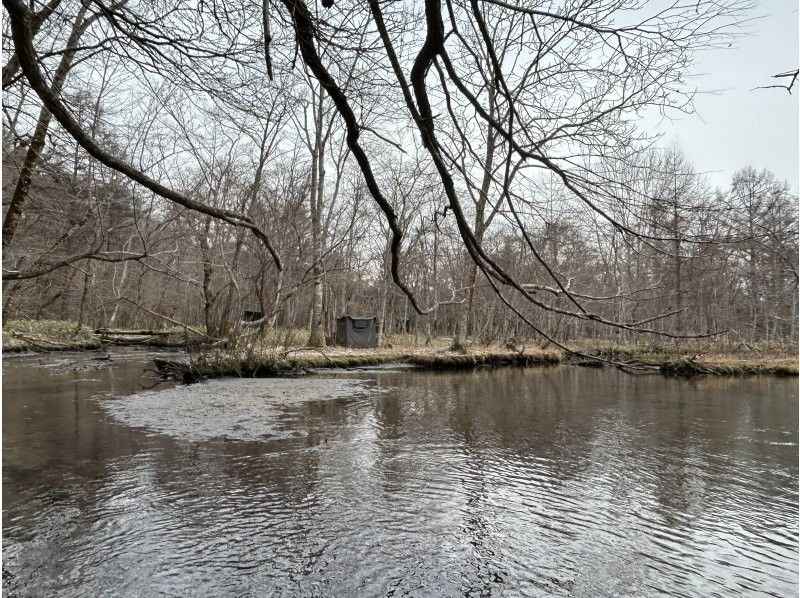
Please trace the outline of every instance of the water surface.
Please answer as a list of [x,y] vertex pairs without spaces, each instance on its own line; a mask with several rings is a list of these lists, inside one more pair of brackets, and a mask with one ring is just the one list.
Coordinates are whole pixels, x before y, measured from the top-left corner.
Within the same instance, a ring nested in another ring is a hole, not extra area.
[[147,391],[156,381],[142,373],[149,356],[128,351],[105,369],[76,372],[53,366],[53,360],[88,360],[87,355],[11,358],[3,363],[3,583],[6,595],[44,596],[155,595],[298,596],[582,596],[671,594],[705,596],[798,595],[798,407],[796,379],[773,378],[677,380],[566,366],[439,373],[408,370],[342,374],[300,379],[213,381],[200,386]]

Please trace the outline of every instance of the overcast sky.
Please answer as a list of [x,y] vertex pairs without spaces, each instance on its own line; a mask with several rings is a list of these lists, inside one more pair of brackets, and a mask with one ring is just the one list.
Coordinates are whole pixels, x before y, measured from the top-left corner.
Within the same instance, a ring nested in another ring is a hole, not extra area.
[[750,24],[751,34],[738,40],[731,49],[709,51],[701,55],[697,68],[698,76],[692,81],[700,91],[719,90],[713,94],[702,94],[696,100],[697,114],[659,123],[659,128],[664,134],[664,145],[676,141],[699,171],[706,172],[712,185],[726,187],[734,171],[748,165],[771,170],[782,179],[788,180],[794,191],[798,190],[798,97],[800,93],[800,82],[794,86],[791,96],[782,89],[751,90],[755,87],[789,81],[771,79],[772,75],[798,68],[798,14],[796,0],[769,0],[761,3],[754,14],[763,16]]

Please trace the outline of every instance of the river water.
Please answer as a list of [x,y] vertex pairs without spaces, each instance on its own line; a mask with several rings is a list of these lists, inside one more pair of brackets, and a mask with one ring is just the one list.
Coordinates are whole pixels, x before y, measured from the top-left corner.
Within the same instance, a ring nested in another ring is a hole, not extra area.
[[152,354],[121,351],[106,369],[71,371],[72,364],[91,360],[91,354],[5,358],[3,367],[3,588],[7,596],[604,596],[668,594],[706,596],[798,595],[798,380],[770,378],[678,380],[567,366],[440,373],[409,369],[331,374],[295,379],[228,380],[172,389],[142,372]]

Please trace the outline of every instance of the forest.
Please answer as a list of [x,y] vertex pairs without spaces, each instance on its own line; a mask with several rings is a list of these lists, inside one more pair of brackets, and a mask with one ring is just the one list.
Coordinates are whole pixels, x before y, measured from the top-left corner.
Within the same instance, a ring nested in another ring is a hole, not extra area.
[[331,345],[337,316],[377,315],[380,346],[392,335],[412,335],[420,345],[447,336],[455,347],[526,339],[559,345],[592,338],[620,342],[713,339],[734,345],[763,342],[798,343],[798,200],[791,185],[768,170],[743,164],[724,187],[710,185],[703,168],[640,124],[646,114],[691,113],[693,89],[687,81],[696,53],[735,41],[751,7],[741,2],[668,3],[664,10],[621,0],[532,4],[495,0],[324,2],[145,2],[122,0],[4,0],[3,133],[3,320],[62,320],[93,328],[150,329],[177,326],[219,341],[249,330],[299,330],[307,347]]

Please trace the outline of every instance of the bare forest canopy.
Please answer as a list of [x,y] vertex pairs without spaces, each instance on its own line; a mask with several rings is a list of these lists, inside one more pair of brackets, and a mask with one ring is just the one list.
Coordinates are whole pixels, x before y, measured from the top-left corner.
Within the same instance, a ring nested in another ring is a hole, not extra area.
[[306,328],[311,346],[324,344],[342,314],[377,315],[383,332],[412,332],[492,341],[519,335],[559,343],[578,338],[693,338],[720,335],[735,341],[797,341],[797,199],[786,182],[743,164],[726,189],[713,189],[677,147],[658,148],[658,140],[637,125],[643,113],[691,113],[694,89],[687,81],[698,52],[731,45],[751,16],[752,6],[739,0],[701,0],[692,2],[463,0],[187,0],[3,0],[3,318],[61,318],[103,327],[145,327],[182,324],[218,340],[244,326]]

